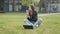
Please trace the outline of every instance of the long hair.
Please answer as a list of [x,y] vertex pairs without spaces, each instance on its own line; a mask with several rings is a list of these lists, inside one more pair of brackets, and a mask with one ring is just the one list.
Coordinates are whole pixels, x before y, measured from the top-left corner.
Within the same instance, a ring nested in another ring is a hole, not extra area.
[[35,9],[33,5],[30,5],[30,6],[32,10],[33,12],[34,10]]
[[[32,8],[32,13],[36,12],[35,11],[35,9],[33,5],[30,5],[31,10]],[[29,10],[29,12],[30,12],[30,11]]]

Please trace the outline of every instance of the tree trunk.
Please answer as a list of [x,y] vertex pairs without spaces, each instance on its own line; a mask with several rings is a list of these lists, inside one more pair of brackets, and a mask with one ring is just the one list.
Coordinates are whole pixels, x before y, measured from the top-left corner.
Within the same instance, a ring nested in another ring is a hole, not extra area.
[[39,11],[41,14],[41,9],[42,1],[44,0],[40,0],[39,5]]

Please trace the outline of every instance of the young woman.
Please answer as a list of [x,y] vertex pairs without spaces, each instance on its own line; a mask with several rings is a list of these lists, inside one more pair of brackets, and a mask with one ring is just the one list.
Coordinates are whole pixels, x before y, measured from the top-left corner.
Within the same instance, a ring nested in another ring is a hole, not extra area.
[[26,12],[26,17],[28,18],[24,19],[24,22],[28,25],[32,25],[38,27],[38,26],[42,21],[41,17],[39,20],[37,12],[35,10],[33,5],[30,5],[27,11]]

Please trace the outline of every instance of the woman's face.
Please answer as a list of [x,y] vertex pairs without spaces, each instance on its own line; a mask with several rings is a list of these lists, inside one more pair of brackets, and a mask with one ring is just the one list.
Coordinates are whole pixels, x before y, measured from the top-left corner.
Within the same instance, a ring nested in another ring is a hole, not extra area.
[[32,11],[31,6],[29,6],[29,11]]

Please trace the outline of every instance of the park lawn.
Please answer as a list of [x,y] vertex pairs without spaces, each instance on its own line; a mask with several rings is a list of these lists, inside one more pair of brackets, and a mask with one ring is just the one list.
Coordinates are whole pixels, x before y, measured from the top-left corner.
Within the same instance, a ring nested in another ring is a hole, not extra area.
[[39,27],[37,28],[32,29],[34,30],[28,30],[27,28],[27,30],[23,28],[23,26],[25,23],[24,22],[25,14],[23,13],[0,13],[0,34],[60,34],[60,14],[51,15],[47,16],[38,16],[43,19],[43,21]]

